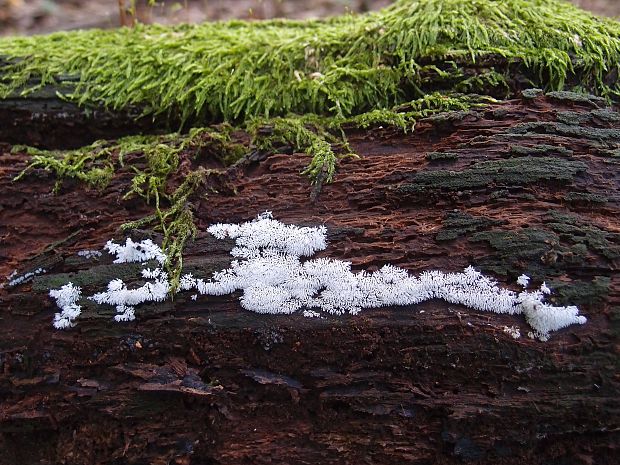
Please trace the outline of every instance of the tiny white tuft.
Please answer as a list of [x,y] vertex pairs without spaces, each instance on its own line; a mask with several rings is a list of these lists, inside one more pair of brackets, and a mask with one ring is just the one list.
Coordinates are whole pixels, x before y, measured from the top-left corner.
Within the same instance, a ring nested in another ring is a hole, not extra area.
[[57,306],[63,311],[55,314],[53,326],[57,329],[65,329],[74,325],[73,321],[81,314],[81,307],[75,303],[80,299],[81,293],[81,288],[69,282],[69,283],[56,290],[50,290],[49,295],[56,300]]
[[524,288],[525,288],[528,286],[530,279],[531,278],[524,274],[523,274],[518,277],[517,282],[520,285]]
[[159,246],[153,243],[151,239],[146,239],[140,242],[134,242],[131,238],[127,238],[124,245],[114,243],[113,241],[108,241],[104,248],[106,250],[111,254],[116,256],[115,263],[145,262],[151,260],[157,260],[161,265],[165,262],[167,257]]

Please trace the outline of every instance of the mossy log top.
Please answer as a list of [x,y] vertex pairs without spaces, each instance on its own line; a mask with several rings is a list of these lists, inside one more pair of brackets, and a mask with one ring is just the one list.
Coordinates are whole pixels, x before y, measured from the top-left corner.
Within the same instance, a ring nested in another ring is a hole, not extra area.
[[66,98],[81,104],[118,110],[137,106],[148,113],[163,114],[176,120],[212,121],[216,120],[245,121],[254,117],[284,116],[290,113],[348,116],[379,108],[388,108],[437,89],[487,93],[491,90],[505,94],[522,85],[556,89],[575,86],[606,97],[617,98],[620,87],[617,79],[620,60],[620,22],[595,17],[561,0],[399,0],[383,11],[316,21],[231,22],[177,27],[147,26],[109,31],[79,31],[27,38],[0,39],[0,99],[31,92],[51,84]]
[[[554,289],[554,301],[579,305],[589,322],[557,332],[544,344],[525,337],[515,340],[502,329],[513,324],[527,331],[520,317],[479,312],[437,301],[413,307],[372,310],[350,318],[307,319],[298,315],[278,316],[259,315],[241,310],[235,296],[191,299],[185,293],[164,304],[137,307],[137,321],[125,325],[112,322],[113,312],[86,305],[76,328],[61,333],[52,329],[53,307],[46,290],[70,280],[83,286],[86,294],[99,290],[113,274],[131,283],[137,267],[111,265],[111,257],[87,258],[75,255],[80,249],[100,249],[121,223],[143,217],[151,211],[140,199],[124,197],[134,167],[147,166],[145,154],[132,152],[104,190],[87,190],[83,183],[66,180],[56,195],[49,195],[58,178],[39,168],[15,184],[12,180],[31,160],[29,155],[0,145],[0,275],[44,268],[49,271],[15,287],[0,289],[0,451],[0,464],[285,463],[459,464],[465,461],[493,464],[616,464],[620,425],[617,349],[620,332],[620,238],[619,113],[570,94],[531,97],[421,120],[412,134],[391,128],[348,131],[348,141],[361,158],[344,160],[336,178],[313,203],[308,200],[313,187],[298,176],[308,159],[288,148],[252,154],[228,169],[207,145],[191,145],[178,155],[180,168],[171,181],[180,185],[187,170],[221,169],[187,199],[200,233],[186,247],[183,267],[196,275],[224,268],[229,263],[231,243],[216,241],[203,231],[215,221],[242,222],[267,209],[287,223],[327,225],[330,244],[325,255],[351,261],[356,269],[370,269],[391,262],[417,273],[429,269],[455,271],[472,264],[511,287],[520,273],[531,274],[534,286],[544,280]],[[429,153],[457,154],[437,158]]]

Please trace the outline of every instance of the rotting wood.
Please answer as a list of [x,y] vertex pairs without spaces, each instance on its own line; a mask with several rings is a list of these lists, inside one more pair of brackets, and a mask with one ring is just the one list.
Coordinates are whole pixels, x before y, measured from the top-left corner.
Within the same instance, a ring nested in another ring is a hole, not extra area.
[[[361,158],[342,160],[335,180],[310,204],[311,185],[298,175],[308,162],[302,154],[269,154],[237,164],[191,199],[201,235],[186,248],[185,268],[207,274],[228,265],[231,242],[216,241],[203,232],[215,221],[242,222],[267,209],[284,222],[327,225],[331,244],[323,255],[349,260],[360,270],[391,263],[418,272],[426,269],[459,270],[471,264],[510,284],[523,272],[554,287],[558,302],[579,304],[589,323],[555,333],[547,344],[504,334],[503,326],[517,325],[527,333],[523,319],[474,311],[433,301],[414,307],[380,309],[345,318],[307,319],[300,316],[264,316],[242,311],[234,296],[192,300],[182,293],[171,302],[137,308],[138,321],[126,325],[112,322],[113,312],[87,307],[74,330],[59,332],[52,329],[53,306],[45,291],[71,279],[94,291],[120,272],[125,278],[137,274],[136,266],[111,266],[111,258],[87,259],[74,255],[79,249],[100,249],[122,223],[149,213],[143,203],[123,199],[122,171],[102,193],[66,181],[57,195],[50,195],[55,179],[41,170],[15,183],[10,180],[24,168],[29,158],[3,144],[0,158],[0,273],[26,272],[41,265],[32,257],[80,227],[80,235],[55,247],[48,272],[19,287],[1,289],[0,382],[0,463],[388,463],[616,463],[617,455],[620,386],[617,376],[620,288],[617,272],[620,257],[619,192],[620,114],[609,108],[603,112],[590,102],[537,95],[476,110],[421,120],[412,135],[389,129],[353,130],[347,136]],[[457,157],[433,157],[430,153],[451,153]]]

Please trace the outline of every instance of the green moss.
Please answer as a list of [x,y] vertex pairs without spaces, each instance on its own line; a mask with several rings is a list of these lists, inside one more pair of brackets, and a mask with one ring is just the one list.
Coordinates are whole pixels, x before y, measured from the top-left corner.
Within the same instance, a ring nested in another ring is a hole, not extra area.
[[[182,119],[201,122],[218,120],[243,121],[256,117],[287,116],[291,113],[350,116],[378,109],[386,109],[438,89],[436,79],[424,79],[429,61],[442,64],[434,70],[445,77],[444,90],[454,91],[460,87],[469,92],[487,93],[489,86],[504,86],[506,73],[518,64],[534,85],[560,91],[568,81],[580,82],[584,89],[608,97],[618,96],[620,83],[605,84],[606,74],[618,69],[620,61],[620,23],[596,17],[560,0],[474,0],[399,0],[386,9],[362,15],[347,15],[326,20],[298,21],[231,22],[176,26],[142,25],[129,29],[66,32],[37,37],[0,39],[0,55],[10,62],[3,69],[0,96],[27,92],[50,83],[67,86],[64,97],[82,104],[121,108],[138,105],[148,113],[180,114]],[[483,62],[486,70],[479,77],[466,70]]]
[[571,180],[579,172],[585,171],[587,166],[582,162],[550,157],[520,157],[503,160],[488,161],[476,163],[470,168],[460,171],[448,171],[444,170],[416,172],[409,177],[407,183],[398,187],[397,191],[402,194],[421,193],[434,190],[445,190],[452,191],[482,188],[493,184],[514,185],[523,185],[541,181],[566,182]]
[[41,168],[55,173],[57,180],[54,191],[59,189],[63,178],[68,178],[80,180],[96,188],[104,188],[110,180],[114,171],[114,165],[110,159],[111,151],[105,141],[97,141],[92,144],[79,150],[63,151],[50,151],[40,150],[32,147],[14,146],[12,152],[24,151],[32,156],[32,163],[14,179],[19,180],[31,170],[37,168]]
[[455,85],[454,88],[457,92],[463,92],[467,93],[472,92],[483,92],[481,93],[496,95],[500,94],[506,96],[510,95],[511,89],[508,79],[505,75],[493,70],[481,73],[462,80]]
[[337,157],[332,145],[339,140],[334,136],[320,123],[311,121],[310,118],[273,118],[269,120],[257,120],[250,129],[255,143],[260,150],[273,151],[275,142],[289,145],[298,150],[302,150],[313,158],[304,172],[314,180],[323,178],[328,182],[332,181],[336,168]]
[[147,226],[163,232],[162,248],[167,256],[166,266],[171,274],[172,289],[176,290],[183,265],[183,250],[187,241],[196,236],[197,231],[194,221],[193,213],[189,204],[190,197],[204,182],[206,177],[211,173],[203,169],[188,174],[182,183],[169,198],[170,208],[162,209],[157,201],[155,213],[140,220],[122,225],[121,230],[131,230]]

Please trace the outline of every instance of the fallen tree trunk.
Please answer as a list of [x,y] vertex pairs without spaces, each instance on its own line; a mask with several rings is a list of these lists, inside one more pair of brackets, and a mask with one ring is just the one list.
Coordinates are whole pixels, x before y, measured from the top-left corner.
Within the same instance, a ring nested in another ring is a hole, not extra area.
[[[0,140],[15,144],[27,143],[32,146],[50,149],[68,149],[81,147],[99,139],[112,139],[131,134],[145,133],[160,133],[189,127],[202,126],[218,122],[218,117],[193,117],[182,123],[178,113],[152,115],[144,113],[144,105],[128,105],[118,110],[106,109],[100,105],[81,106],[66,97],[74,92],[80,76],[55,76],[57,83],[49,83],[38,89],[40,81],[33,79],[6,98],[0,98]],[[531,74],[521,63],[498,56],[489,56],[472,63],[465,61],[458,63],[459,73],[450,73],[453,62],[443,58],[439,60],[422,60],[420,64],[419,79],[427,93],[435,91],[467,92],[473,89],[478,93],[502,99],[531,87]],[[496,73],[502,79],[497,82],[487,82],[488,74]],[[617,76],[611,72],[606,81],[613,82]],[[408,96],[413,99],[415,94],[410,88]],[[2,79],[2,63],[0,59],[0,82]],[[570,85],[577,85],[574,76]],[[34,87],[38,90],[28,91]]]
[[[81,106],[62,97],[62,95],[70,91],[65,81],[64,85],[49,84],[38,90],[25,95],[15,92],[8,97],[0,100],[0,141],[16,144],[25,143],[32,146],[47,148],[78,148],[99,139],[110,139],[144,131],[151,132],[167,127],[165,122],[152,117],[141,116],[142,108],[127,108],[121,111],[106,110],[95,106],[87,107]],[[28,86],[36,86],[37,82],[31,82]],[[3,64],[0,59],[0,69]]]
[[[620,292],[617,270],[620,256],[619,193],[620,114],[597,100],[560,92],[546,97],[534,92],[525,97],[473,111],[444,113],[419,122],[410,135],[393,129],[350,130],[349,141],[361,158],[342,160],[334,183],[326,186],[313,204],[309,200],[313,187],[298,175],[308,162],[302,154],[267,154],[237,163],[191,199],[199,234],[185,249],[184,270],[206,274],[229,266],[231,242],[215,241],[205,230],[211,223],[245,221],[268,209],[284,223],[327,225],[330,243],[323,255],[351,261],[356,269],[372,269],[388,262],[416,273],[430,269],[458,271],[471,264],[511,286],[522,272],[554,289],[555,303],[579,305],[589,322],[558,331],[546,344],[524,336],[529,331],[522,317],[478,312],[435,300],[416,306],[366,311],[359,316],[315,318],[261,315],[241,310],[235,295],[194,300],[182,293],[169,302],[139,307],[134,323],[118,324],[111,321],[114,313],[87,305],[74,330],[55,331],[50,323],[55,309],[47,294],[70,280],[90,292],[102,288],[114,276],[131,280],[140,267],[112,264],[109,256],[76,256],[77,250],[101,248],[121,223],[143,217],[150,209],[123,196],[127,173],[120,170],[103,192],[88,190],[76,183],[66,182],[56,195],[49,195],[56,179],[41,169],[15,183],[11,180],[28,164],[28,156],[2,145],[0,180],[1,274],[18,269],[18,277],[42,268],[46,271],[1,289],[0,380],[0,463],[386,463],[615,463],[617,459],[620,384],[616,373]],[[517,326],[523,336],[514,340],[503,328]]]

